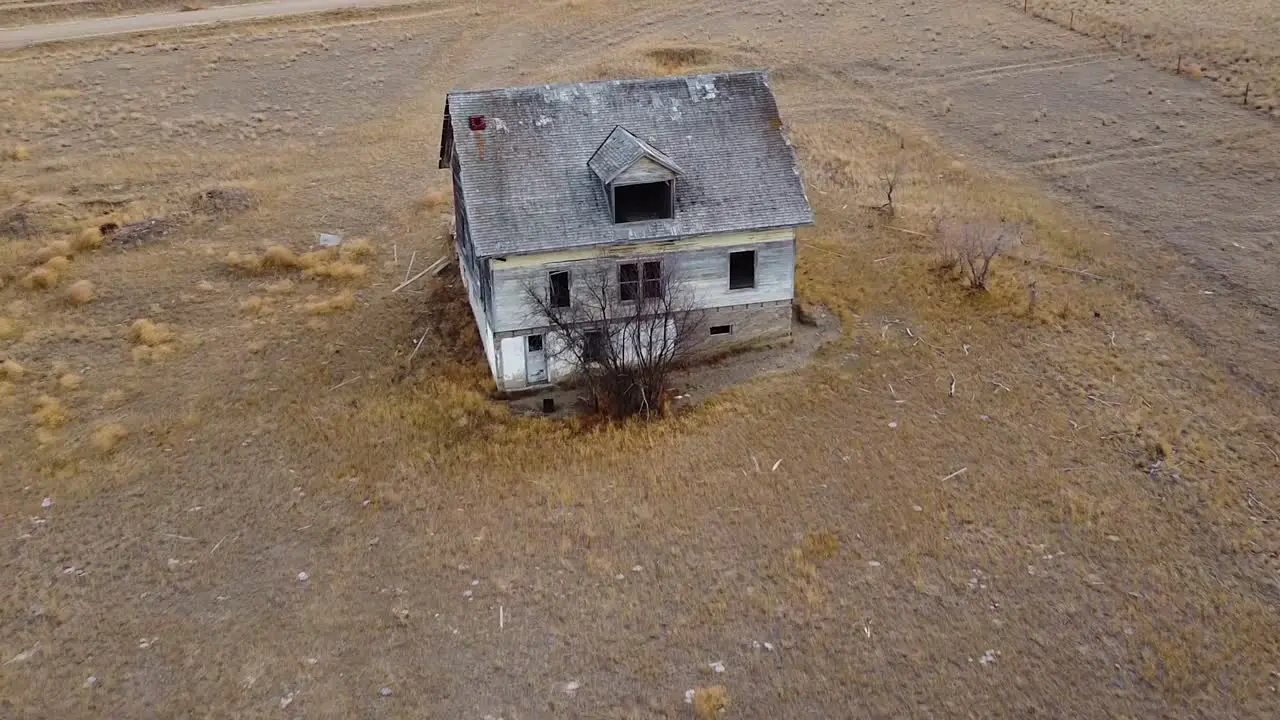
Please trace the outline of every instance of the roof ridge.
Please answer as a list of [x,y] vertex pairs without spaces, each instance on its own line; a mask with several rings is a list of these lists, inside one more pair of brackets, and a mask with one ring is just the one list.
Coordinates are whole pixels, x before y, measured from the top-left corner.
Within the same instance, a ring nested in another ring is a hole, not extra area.
[[515,92],[578,87],[584,86],[618,84],[649,84],[657,82],[686,82],[691,79],[710,77],[716,78],[751,75],[768,76],[767,69],[760,68],[689,74],[649,77],[637,77],[534,84],[516,86],[473,89],[452,89],[447,92],[446,97],[495,93],[515,93]]

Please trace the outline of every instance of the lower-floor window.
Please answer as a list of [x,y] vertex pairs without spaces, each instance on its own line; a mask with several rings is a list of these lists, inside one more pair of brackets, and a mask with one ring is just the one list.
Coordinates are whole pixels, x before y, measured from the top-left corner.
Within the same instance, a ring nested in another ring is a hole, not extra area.
[[585,362],[602,362],[605,357],[605,341],[603,332],[598,330],[585,332],[583,336],[584,344],[583,353]]
[[709,334],[713,336],[727,335],[731,335],[733,331],[732,325],[714,325],[709,328]]

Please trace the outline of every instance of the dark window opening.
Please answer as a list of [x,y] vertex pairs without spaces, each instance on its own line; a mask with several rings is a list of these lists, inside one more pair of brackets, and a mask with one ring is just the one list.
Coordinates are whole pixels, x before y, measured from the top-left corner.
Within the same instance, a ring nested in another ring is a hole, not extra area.
[[619,296],[621,301],[628,302],[637,300],[639,296],[639,290],[640,282],[638,265],[635,263],[627,263],[619,265]]
[[651,261],[643,263],[643,272],[642,295],[643,299],[652,299],[659,298],[662,293],[662,280],[661,263],[657,261]]
[[756,287],[756,251],[742,251],[729,253],[729,289],[746,289]]
[[543,351],[543,345],[544,335],[531,335],[527,337],[527,348],[529,352],[539,352]]
[[549,300],[551,308],[566,308],[570,307],[570,274],[566,271],[550,272],[550,287]]
[[671,182],[657,182],[618,186],[613,189],[614,199],[614,223],[625,223],[649,220],[672,218],[674,213]]
[[717,325],[709,327],[709,334],[713,336],[720,335],[732,335],[732,325]]
[[602,331],[595,330],[585,332],[583,336],[584,344],[583,359],[588,362],[603,362],[605,357],[605,352],[604,335]]

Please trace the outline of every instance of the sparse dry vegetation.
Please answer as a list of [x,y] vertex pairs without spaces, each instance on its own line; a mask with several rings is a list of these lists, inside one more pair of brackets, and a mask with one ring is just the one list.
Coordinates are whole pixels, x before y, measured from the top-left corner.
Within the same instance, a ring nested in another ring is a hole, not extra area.
[[111,422],[99,426],[93,432],[90,439],[91,445],[98,451],[102,453],[109,453],[115,450],[129,435],[128,429],[122,424],[117,422]]
[[61,428],[71,420],[71,416],[58,399],[48,395],[41,395],[36,399],[31,417],[33,423],[42,428],[49,429]]

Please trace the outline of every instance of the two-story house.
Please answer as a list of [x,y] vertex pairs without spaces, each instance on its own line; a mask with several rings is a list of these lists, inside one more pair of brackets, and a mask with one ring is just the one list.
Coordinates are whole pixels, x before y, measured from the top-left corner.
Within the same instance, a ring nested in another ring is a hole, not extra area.
[[492,373],[500,390],[514,390],[557,382],[575,372],[571,363],[548,352],[555,340],[531,306],[529,288],[543,288],[552,305],[572,303],[586,269],[609,266],[622,300],[677,273],[690,288],[705,317],[699,347],[710,349],[775,340],[790,335],[795,271],[795,229],[814,221],[796,161],[765,73],[755,71],[449,93],[444,115],[439,167],[452,169],[459,266]]

